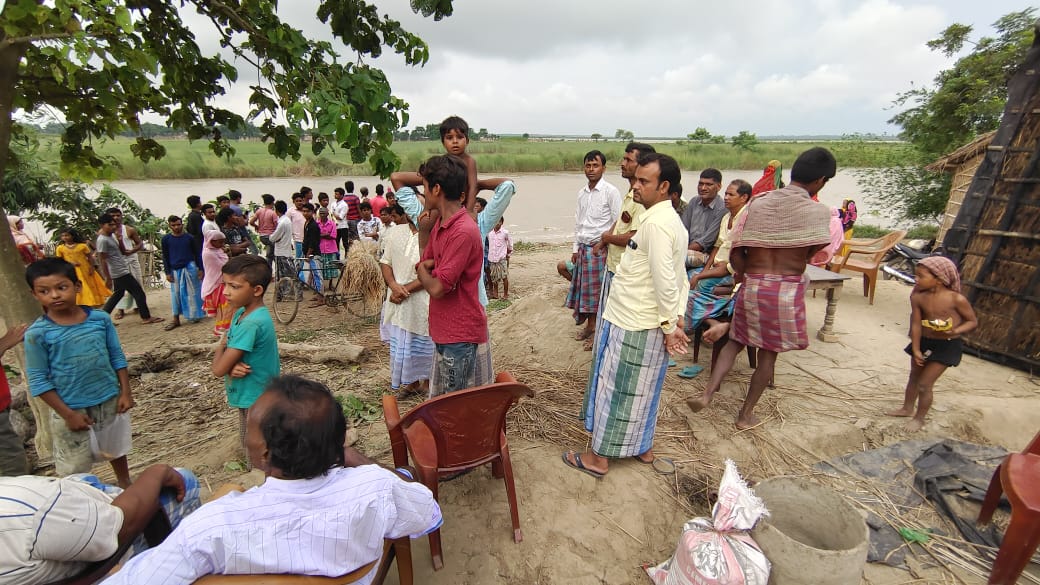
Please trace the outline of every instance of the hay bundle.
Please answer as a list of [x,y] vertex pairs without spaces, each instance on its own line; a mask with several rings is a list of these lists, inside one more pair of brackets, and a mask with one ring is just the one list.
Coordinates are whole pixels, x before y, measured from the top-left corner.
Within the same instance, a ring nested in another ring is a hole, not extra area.
[[380,305],[384,299],[386,287],[379,264],[371,250],[370,245],[378,250],[378,246],[371,242],[356,241],[350,247],[343,270],[343,275],[339,283],[338,292],[345,295],[360,295],[366,306]]

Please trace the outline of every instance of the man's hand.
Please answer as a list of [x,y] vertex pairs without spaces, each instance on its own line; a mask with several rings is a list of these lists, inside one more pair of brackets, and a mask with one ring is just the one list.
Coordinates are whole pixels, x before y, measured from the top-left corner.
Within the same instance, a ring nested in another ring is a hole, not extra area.
[[228,375],[233,378],[241,378],[245,377],[251,373],[251,367],[243,362],[238,362],[233,366]]
[[118,398],[117,403],[117,413],[124,413],[135,406],[135,401],[133,397],[130,393],[121,393]]
[[573,252],[571,258],[571,263],[575,265],[577,265],[578,257],[578,252]]
[[689,339],[683,330],[681,321],[672,333],[665,335],[665,346],[670,355],[683,355],[688,353],[688,349]]
[[74,431],[87,431],[94,422],[91,417],[82,412],[71,411],[64,419],[69,430]]
[[176,282],[175,281],[174,276],[171,274],[166,274],[166,278],[167,282],[172,283]]
[[176,499],[178,502],[182,502],[186,494],[186,488],[183,477],[173,467],[167,466],[162,479],[162,488],[171,488],[175,490],[176,494]]
[[429,259],[419,263],[416,268],[424,268],[427,272],[432,274],[432,272],[434,269],[435,263],[433,259]]
[[12,326],[8,330],[0,339],[0,355],[13,347],[22,341],[28,325],[23,323]]

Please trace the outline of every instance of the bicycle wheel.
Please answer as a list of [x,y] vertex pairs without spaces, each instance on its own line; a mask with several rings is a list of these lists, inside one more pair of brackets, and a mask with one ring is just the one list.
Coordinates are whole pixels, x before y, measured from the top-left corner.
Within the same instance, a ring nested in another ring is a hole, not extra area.
[[342,295],[343,304],[351,314],[357,317],[366,318],[372,317],[378,314],[382,306],[382,299],[373,299],[367,300],[362,294],[354,292],[349,292]]
[[292,322],[297,314],[299,308],[299,304],[303,297],[302,284],[297,278],[289,277],[282,277],[275,282],[274,291],[274,298],[272,304],[276,320],[281,323],[286,325]]

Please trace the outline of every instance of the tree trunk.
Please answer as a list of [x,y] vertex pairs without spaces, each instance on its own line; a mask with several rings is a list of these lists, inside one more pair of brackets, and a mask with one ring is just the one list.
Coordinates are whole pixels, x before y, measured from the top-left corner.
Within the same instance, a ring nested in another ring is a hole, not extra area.
[[[13,324],[32,323],[42,312],[40,305],[32,295],[25,281],[23,264],[14,242],[6,216],[6,210],[0,209],[5,216],[0,221],[0,300],[0,313],[5,329]],[[9,159],[12,124],[12,110],[19,65],[24,52],[24,45],[12,45],[0,50],[0,185],[2,182]],[[35,443],[37,455],[42,459],[49,458],[51,450],[50,434],[46,424],[39,424],[46,419],[46,406],[38,399],[29,399],[32,412],[37,421]],[[12,357],[19,365],[24,377],[24,351],[19,344],[8,358]],[[5,37],[0,31],[0,39]]]

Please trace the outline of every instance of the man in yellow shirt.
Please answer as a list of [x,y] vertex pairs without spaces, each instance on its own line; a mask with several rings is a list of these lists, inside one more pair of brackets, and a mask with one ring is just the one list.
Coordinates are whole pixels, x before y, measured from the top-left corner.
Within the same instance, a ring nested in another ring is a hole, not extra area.
[[630,239],[627,250],[621,257],[604,310],[602,330],[598,332],[592,369],[586,392],[586,407],[583,412],[586,429],[592,433],[591,450],[584,453],[569,451],[563,454],[564,463],[600,479],[608,472],[609,458],[633,457],[644,463],[653,463],[655,457],[652,450],[660,397],[669,354],[685,354],[689,339],[682,330],[681,322],[689,289],[685,268],[688,234],[671,205],[670,193],[682,177],[674,158],[656,153],[647,153],[640,156],[633,186],[633,199],[645,208],[639,229]]
[[[600,307],[604,307],[609,294],[611,283],[623,253],[632,237],[639,228],[641,215],[645,209],[641,204],[634,201],[632,187],[635,181],[635,172],[638,165],[638,159],[641,154],[656,152],[653,147],[645,143],[630,142],[626,147],[620,167],[622,177],[630,182],[630,189],[622,199],[620,216],[611,228],[603,233],[599,241],[594,247],[594,254],[601,255],[606,253],[606,270],[603,276],[600,298]],[[598,332],[602,324],[602,310],[597,314],[596,329]],[[593,337],[585,340],[585,350],[591,350],[594,342]]]

